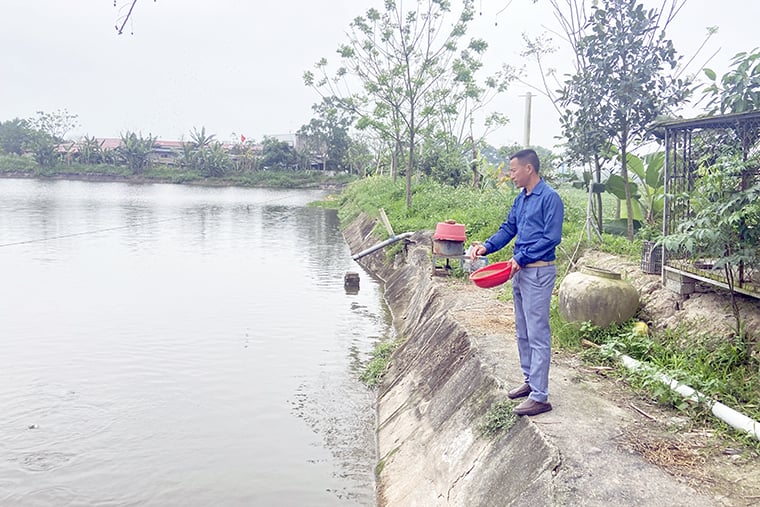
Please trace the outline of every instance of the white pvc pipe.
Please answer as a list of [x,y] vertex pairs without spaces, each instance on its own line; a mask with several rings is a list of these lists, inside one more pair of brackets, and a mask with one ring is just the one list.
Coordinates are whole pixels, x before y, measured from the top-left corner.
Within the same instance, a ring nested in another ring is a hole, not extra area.
[[[746,433],[760,441],[760,423],[741,413],[719,402],[713,400],[703,394],[684,384],[680,383],[676,380],[660,372],[655,371],[654,373],[659,380],[685,398],[697,402],[706,404],[714,415],[721,420],[736,429]],[[616,353],[626,367],[631,370],[648,369],[653,370],[650,366],[621,353],[617,352]]]

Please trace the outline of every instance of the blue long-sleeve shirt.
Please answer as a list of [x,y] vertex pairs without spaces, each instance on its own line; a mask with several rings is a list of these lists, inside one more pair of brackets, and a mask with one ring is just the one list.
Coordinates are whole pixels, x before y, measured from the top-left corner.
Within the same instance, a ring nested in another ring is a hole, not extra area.
[[502,223],[497,232],[484,242],[486,253],[492,253],[501,249],[517,236],[514,246],[514,259],[521,267],[537,261],[552,261],[556,259],[555,248],[561,243],[562,228],[564,213],[564,205],[558,193],[541,179],[529,195],[524,188],[516,198],[509,212],[506,221]]

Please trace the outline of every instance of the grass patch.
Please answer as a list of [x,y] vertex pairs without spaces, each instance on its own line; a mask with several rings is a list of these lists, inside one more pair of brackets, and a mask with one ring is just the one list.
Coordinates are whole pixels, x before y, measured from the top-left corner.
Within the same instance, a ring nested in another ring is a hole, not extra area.
[[394,454],[398,452],[400,448],[397,447],[392,450],[376,464],[374,472],[376,477],[379,477],[388,461]]
[[389,341],[382,341],[377,343],[373,351],[371,359],[368,361],[360,375],[360,380],[370,387],[375,387],[379,385],[388,366],[391,356],[398,346],[400,342],[388,340]]
[[[507,216],[512,203],[518,191],[510,186],[501,188],[475,189],[468,186],[450,187],[426,178],[420,178],[412,189],[412,208],[406,208],[405,183],[400,179],[394,183],[390,177],[375,176],[355,181],[348,185],[339,197],[338,209],[341,222],[345,224],[353,220],[361,213],[377,218],[379,207],[384,209],[396,233],[424,230],[434,230],[438,222],[451,219],[465,225],[468,244],[474,241],[483,241],[496,231]],[[565,205],[565,219],[563,225],[563,241],[557,252],[558,273],[564,273],[574,253],[590,246],[597,247],[609,252],[631,258],[640,257],[641,243],[637,240],[630,242],[624,237],[604,234],[601,244],[593,235],[590,243],[585,232],[587,193],[568,185],[562,185],[558,189]],[[604,219],[612,219],[616,210],[616,199],[610,195],[603,194]],[[508,247],[489,255],[489,262],[508,260],[512,255],[512,249]],[[389,235],[379,223],[374,232],[380,239],[386,239]]]
[[340,197],[333,194],[329,194],[324,199],[308,203],[308,206],[313,207],[319,207],[327,209],[338,209],[340,206]]
[[508,400],[502,400],[491,405],[482,420],[478,425],[478,431],[481,436],[489,438],[493,438],[499,433],[507,431],[512,428],[519,418],[513,411],[515,403]]

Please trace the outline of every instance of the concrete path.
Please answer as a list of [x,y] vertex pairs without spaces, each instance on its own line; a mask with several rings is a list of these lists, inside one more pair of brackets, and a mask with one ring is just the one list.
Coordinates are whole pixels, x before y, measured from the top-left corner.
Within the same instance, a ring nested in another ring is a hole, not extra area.
[[[554,410],[523,420],[532,430],[538,433],[559,453],[559,464],[551,478],[551,496],[544,505],[607,506],[611,505],[682,506],[712,506],[722,504],[717,498],[700,494],[688,485],[647,461],[624,444],[629,436],[626,431],[645,417],[632,410],[625,410],[606,397],[596,385],[580,378],[576,369],[554,361],[550,374],[550,400]],[[452,307],[450,315],[467,329],[483,364],[507,391],[522,382],[514,337],[512,306],[495,300],[495,289],[485,290],[465,284],[450,294]],[[497,315],[490,319],[483,314]]]

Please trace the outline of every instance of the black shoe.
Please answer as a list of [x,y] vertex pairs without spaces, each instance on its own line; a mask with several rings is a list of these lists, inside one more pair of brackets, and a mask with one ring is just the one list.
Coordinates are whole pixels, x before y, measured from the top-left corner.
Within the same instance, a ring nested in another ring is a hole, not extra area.
[[525,415],[527,416],[531,416],[543,413],[552,410],[551,404],[547,402],[546,403],[540,402],[530,399],[523,402],[514,409],[514,414],[521,416]]
[[527,382],[511,390],[507,393],[508,398],[513,399],[524,397],[530,394],[532,390],[529,384]]

